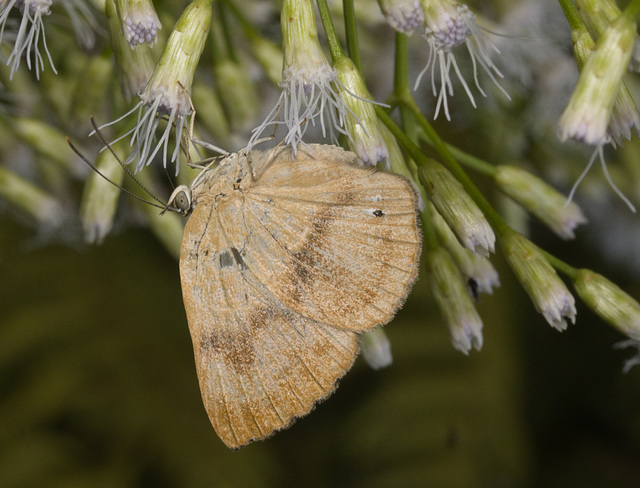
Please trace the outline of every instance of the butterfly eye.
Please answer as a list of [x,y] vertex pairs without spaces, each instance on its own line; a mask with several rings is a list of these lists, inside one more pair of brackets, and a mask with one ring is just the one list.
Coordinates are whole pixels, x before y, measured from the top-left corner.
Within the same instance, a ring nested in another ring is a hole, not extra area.
[[181,185],[176,188],[170,197],[168,201],[167,206],[172,207],[179,211],[180,214],[186,215],[191,209],[191,192],[185,185]]
[[179,209],[183,211],[184,211],[188,210],[190,206],[190,201],[185,191],[179,193],[176,197],[174,201],[174,205]]

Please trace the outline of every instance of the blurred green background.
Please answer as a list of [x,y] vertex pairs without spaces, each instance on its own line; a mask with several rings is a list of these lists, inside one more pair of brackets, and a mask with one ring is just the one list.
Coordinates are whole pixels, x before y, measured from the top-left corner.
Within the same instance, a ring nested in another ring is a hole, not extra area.
[[418,282],[406,306],[386,329],[393,346],[394,366],[376,373],[360,359],[333,396],[288,430],[236,452],[229,451],[215,435],[200,400],[186,321],[182,305],[177,263],[148,231],[133,228],[108,238],[101,247],[42,243],[33,232],[4,213],[0,223],[0,487],[275,487],[296,486],[591,487],[636,486],[640,475],[640,367],[622,375],[622,360],[630,354],[610,347],[622,338],[581,307],[578,323],[561,334],[547,326],[506,271],[501,267],[502,287],[492,296],[482,296],[480,306],[485,324],[484,350],[466,357],[452,349],[447,331],[427,297],[424,280]]

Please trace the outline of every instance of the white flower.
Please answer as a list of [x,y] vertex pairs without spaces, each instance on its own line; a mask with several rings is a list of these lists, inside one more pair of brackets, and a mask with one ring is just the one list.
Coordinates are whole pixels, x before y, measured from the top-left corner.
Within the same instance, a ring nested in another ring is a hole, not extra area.
[[424,22],[424,14],[419,0],[377,0],[380,8],[388,24],[396,31],[411,35],[414,29]]
[[323,137],[328,137],[332,140],[337,140],[336,132],[350,136],[344,127],[346,118],[352,115],[342,99],[336,69],[330,66],[319,44],[313,3],[307,0],[286,0],[282,8],[281,19],[284,57],[281,86],[282,92],[276,105],[263,122],[253,132],[246,150],[250,149],[268,128],[285,125],[287,130],[284,142],[292,147],[292,155],[296,154],[297,148],[309,126],[320,125]]
[[[131,135],[130,145],[135,145],[135,149],[126,160],[125,165],[137,158],[136,172],[149,164],[162,149],[163,164],[166,169],[169,139],[173,128],[175,130],[175,147],[171,155],[171,162],[177,161],[180,149],[183,131],[187,126],[187,119],[191,112],[190,94],[194,74],[207,38],[211,21],[211,3],[207,0],[197,0],[188,5],[176,24],[165,49],[149,81],[140,96],[141,101],[130,111],[118,119],[100,127],[101,128],[117,123],[137,110],[138,116],[136,127],[118,138],[114,142]],[[161,120],[166,121],[166,126],[159,140],[154,142],[156,132]],[[176,175],[180,167],[176,162]]]
[[19,67],[23,55],[25,55],[28,68],[30,69],[33,61],[36,76],[39,80],[39,72],[44,69],[44,60],[38,49],[39,41],[42,37],[42,44],[52,69],[57,74],[46,43],[43,17],[49,15],[52,0],[5,0],[0,3],[0,41],[1,43],[10,12],[14,8],[18,9],[23,14],[16,33],[13,49],[7,61],[7,65],[11,65],[10,80]]
[[297,151],[297,145],[302,142],[303,137],[308,127],[319,124],[321,128],[323,137],[327,137],[333,141],[337,140],[336,132],[349,136],[344,127],[346,118],[351,115],[341,97],[336,83],[337,77],[336,71],[327,63],[323,65],[298,69],[290,68],[283,71],[283,80],[280,84],[282,91],[278,101],[263,123],[253,130],[248,146],[248,151],[264,133],[267,128],[282,125],[286,126],[287,132],[284,138],[284,143],[292,146],[294,156]]
[[[504,77],[490,58],[490,51],[500,52],[497,48],[485,35],[475,22],[475,16],[466,5],[460,5],[451,0],[423,0],[425,31],[424,36],[430,49],[427,64],[418,77],[415,84],[414,90],[418,88],[423,75],[430,70],[432,91],[437,100],[434,119],[438,117],[441,107],[444,111],[446,118],[450,120],[447,97],[454,94],[453,86],[450,76],[451,68],[455,71],[456,75],[463,86],[473,106],[477,107],[472,93],[461,72],[452,50],[458,45],[465,44],[471,59],[475,84],[479,92],[486,98],[486,94],[479,84],[478,73],[478,65],[486,72],[494,83],[509,100],[509,96],[496,79]],[[440,78],[439,88],[436,82],[436,64],[439,70]]]
[[149,0],[117,0],[118,13],[120,20],[121,28],[125,38],[131,47],[145,43],[152,45],[156,42],[157,33],[161,28],[161,24],[151,1]]

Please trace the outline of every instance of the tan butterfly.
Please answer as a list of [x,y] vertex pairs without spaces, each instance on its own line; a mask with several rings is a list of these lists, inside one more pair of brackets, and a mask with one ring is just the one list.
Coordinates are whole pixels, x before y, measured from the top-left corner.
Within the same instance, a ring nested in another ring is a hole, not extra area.
[[309,412],[315,403],[331,394],[337,382],[353,364],[358,352],[358,334],[388,322],[404,301],[418,273],[421,237],[416,214],[416,196],[410,183],[402,177],[362,167],[355,155],[334,146],[309,145],[292,160],[291,147],[280,147],[266,152],[234,153],[224,158],[217,167],[203,170],[189,189],[183,186],[175,190],[169,204],[190,215],[182,239],[180,268],[183,296],[194,349],[198,377],[205,408],[219,437],[229,448],[238,448],[252,441],[265,438]]

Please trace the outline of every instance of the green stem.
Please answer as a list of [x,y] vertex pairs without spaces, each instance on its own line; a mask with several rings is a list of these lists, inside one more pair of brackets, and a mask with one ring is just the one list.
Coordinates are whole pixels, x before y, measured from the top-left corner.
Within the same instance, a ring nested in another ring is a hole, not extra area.
[[[431,142],[432,145],[442,158],[445,165],[462,185],[464,188],[481,210],[489,222],[497,236],[501,236],[510,229],[502,218],[489,203],[484,196],[471,180],[434,129],[420,111],[416,103],[412,97],[406,97],[401,101],[408,106]],[[420,156],[420,160],[410,153],[419,165],[420,161],[425,157],[417,146],[412,143],[416,151]],[[410,149],[401,142],[407,151]],[[391,119],[388,120],[393,123]]]
[[408,58],[408,36],[402,33],[396,32],[395,43],[395,54],[394,77],[394,96],[400,100],[404,99],[407,95],[410,96],[410,90],[408,70],[409,63]]
[[580,29],[584,27],[582,20],[573,0],[558,0],[567,20],[572,31]]
[[458,161],[467,167],[487,176],[494,177],[497,172],[496,167],[490,163],[477,157],[465,152],[458,148],[449,144],[445,144],[447,148]]
[[561,260],[552,255],[546,251],[540,248],[538,248],[550,264],[558,271],[568,276],[571,280],[575,280],[577,277],[578,269],[573,267]]
[[362,70],[360,61],[358,41],[357,26],[354,4],[354,0],[343,0],[343,7],[344,15],[347,50],[349,56],[360,73],[362,73]]
[[330,14],[327,2],[326,0],[316,0],[323,26],[329,47],[333,63],[335,63],[344,56],[341,46],[336,34]]
[[404,100],[411,97],[408,70],[409,63],[408,58],[408,36],[402,33],[396,32],[395,47],[394,84],[393,94],[390,98],[394,103],[394,105],[399,105],[400,112],[400,116],[405,134],[415,143],[417,143],[419,133],[412,113],[405,104],[400,103]]

